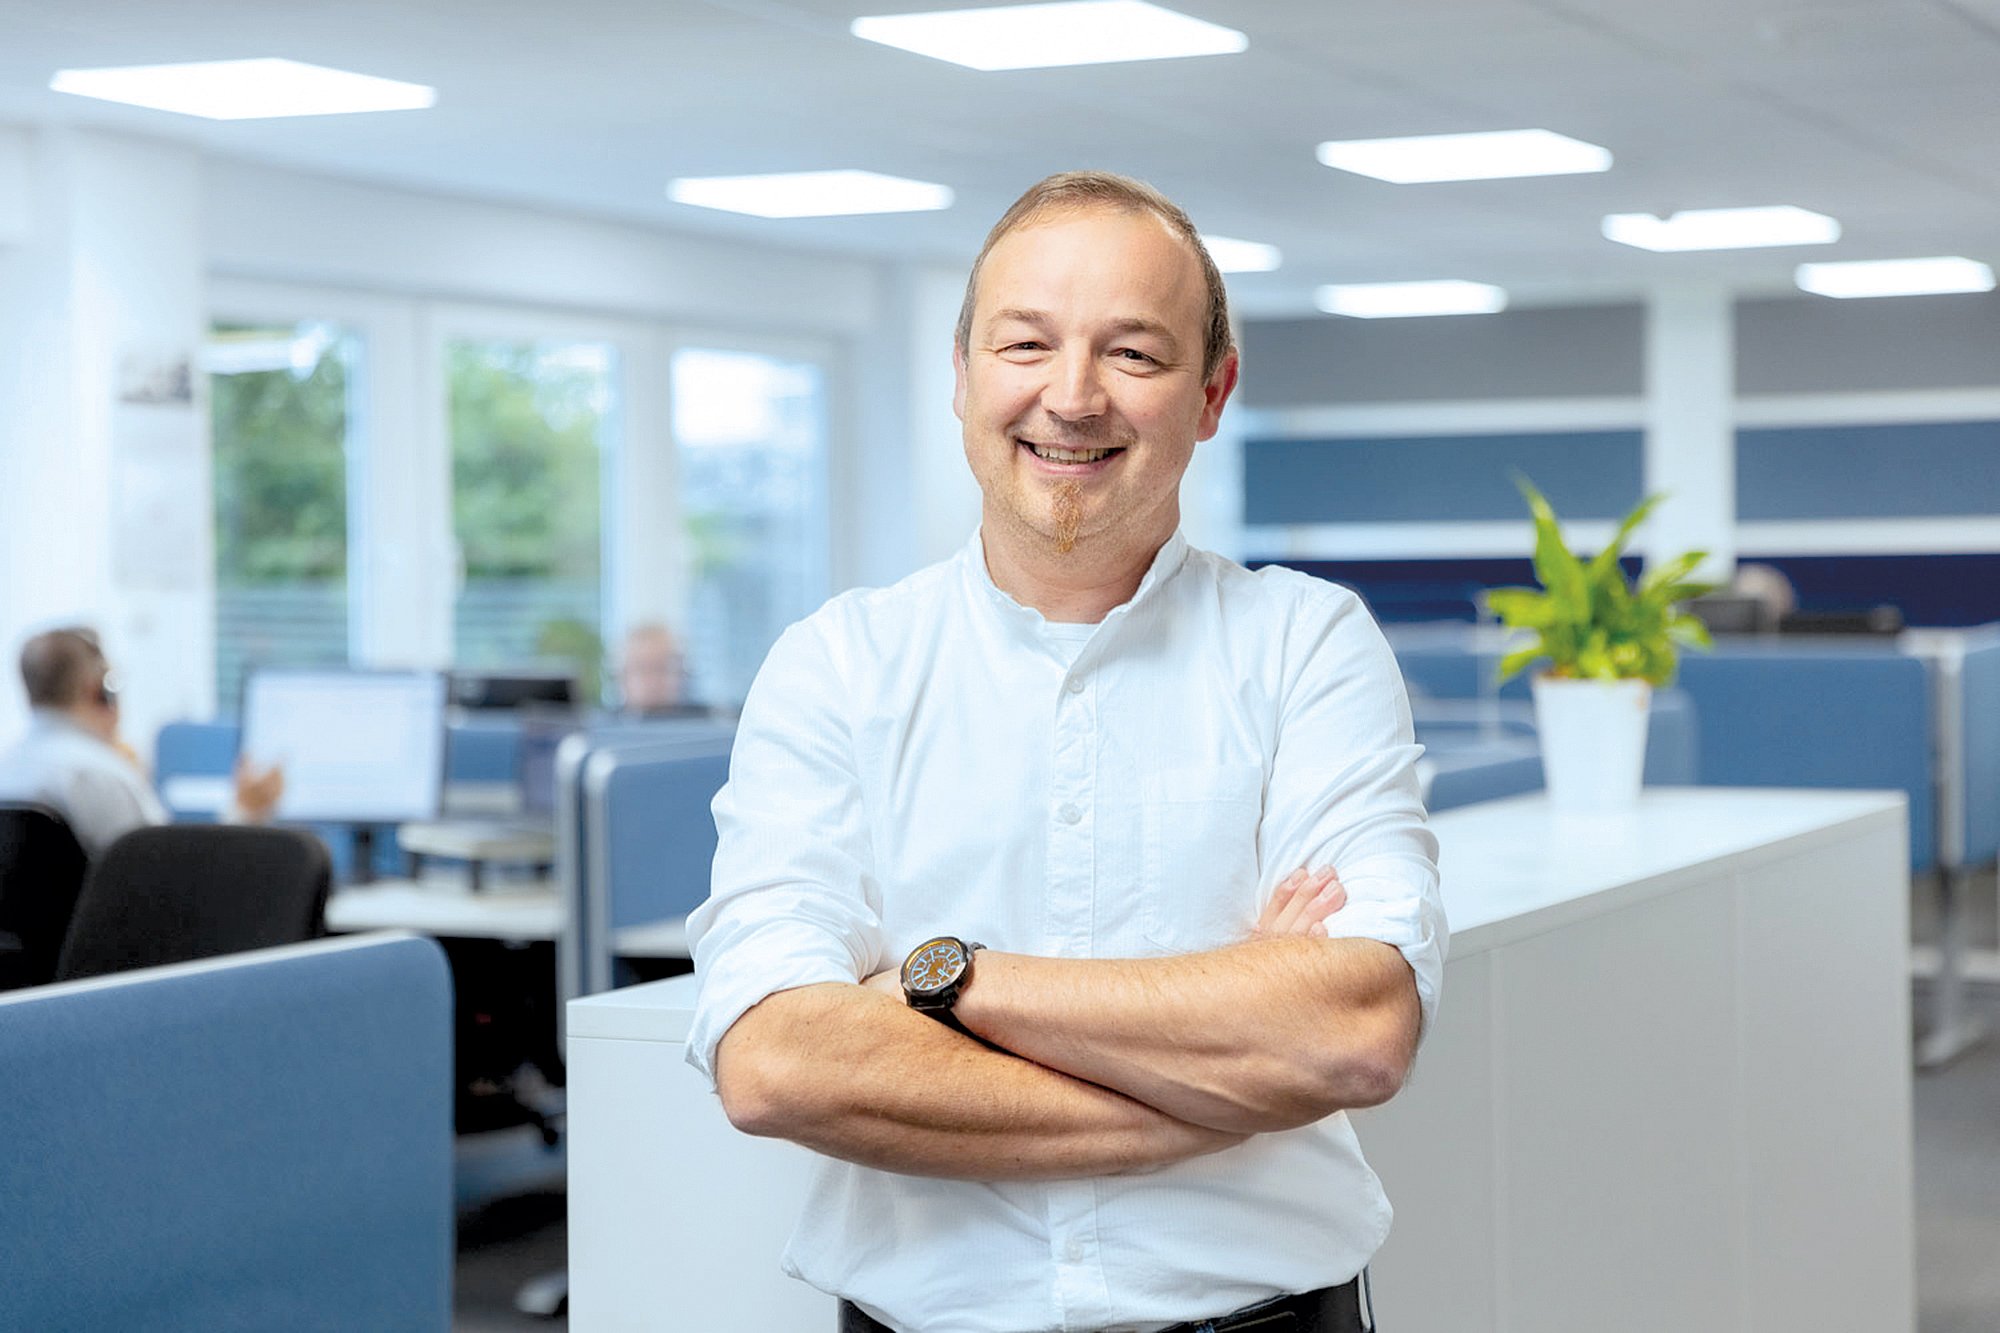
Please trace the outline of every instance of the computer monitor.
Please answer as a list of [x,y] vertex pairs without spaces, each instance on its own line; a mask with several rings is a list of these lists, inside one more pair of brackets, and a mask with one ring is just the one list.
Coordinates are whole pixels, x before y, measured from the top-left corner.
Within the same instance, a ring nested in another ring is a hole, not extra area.
[[445,680],[438,672],[264,669],[252,673],[245,686],[242,749],[254,764],[283,764],[286,784],[276,814],[279,819],[314,822],[390,823],[437,819],[442,801],[445,742]]
[[578,688],[574,675],[558,672],[513,671],[478,672],[458,671],[450,675],[450,700],[457,707],[473,710],[515,709],[535,705],[572,705],[577,702]]

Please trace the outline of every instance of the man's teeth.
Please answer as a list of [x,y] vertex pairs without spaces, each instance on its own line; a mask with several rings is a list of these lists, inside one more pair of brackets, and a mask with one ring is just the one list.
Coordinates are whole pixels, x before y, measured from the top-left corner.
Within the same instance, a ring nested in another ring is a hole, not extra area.
[[1070,463],[1088,463],[1097,461],[1118,451],[1114,449],[1100,449],[1072,450],[1035,444],[1030,446],[1041,459]]

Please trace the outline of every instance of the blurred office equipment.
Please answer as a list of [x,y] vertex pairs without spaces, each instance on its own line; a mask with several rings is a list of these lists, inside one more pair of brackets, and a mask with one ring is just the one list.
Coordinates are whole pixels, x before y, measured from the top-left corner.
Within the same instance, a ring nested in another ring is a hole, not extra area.
[[453,1247],[450,1110],[450,986],[436,945],[416,938],[377,936],[276,949],[0,995],[0,1065],[9,1071],[9,1094],[0,1101],[0,1253],[6,1256],[0,1323],[11,1329],[389,1329],[442,1333],[450,1327]]
[[559,672],[479,672],[453,671],[449,677],[449,701],[455,707],[474,711],[514,709],[532,705],[575,705],[581,702],[575,675]]
[[0,803],[0,991],[52,981],[88,865],[87,857],[59,813],[37,803]]
[[301,941],[320,935],[332,871],[324,844],[304,831],[269,827],[170,825],[134,830],[113,843],[89,875],[77,904],[56,974],[64,980],[209,957]]
[[1801,610],[1789,612],[1780,617],[1777,626],[1780,633],[1790,635],[1894,636],[1905,628],[1903,613],[1893,605],[1883,604],[1867,608],[1844,610]]
[[1724,635],[1768,633],[1777,630],[1777,618],[1762,599],[1748,594],[1732,592],[1717,592],[1688,600],[1684,610],[1698,618],[1712,634]]
[[260,670],[252,674],[246,687],[241,750],[259,764],[283,764],[287,787],[276,814],[285,821],[367,824],[435,818],[441,805],[444,766],[444,680],[434,672]]

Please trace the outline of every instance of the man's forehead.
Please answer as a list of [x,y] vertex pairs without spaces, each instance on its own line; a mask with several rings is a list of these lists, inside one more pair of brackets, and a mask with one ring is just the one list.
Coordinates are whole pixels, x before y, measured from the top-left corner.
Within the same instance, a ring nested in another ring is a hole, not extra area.
[[[1205,295],[1201,266],[1190,245],[1168,222],[1149,210],[1096,203],[1050,207],[1022,221],[994,244],[978,272],[978,316],[984,321],[1023,306],[1010,294],[990,292],[990,279],[998,274],[1010,283],[1033,282],[1037,274],[1069,264],[1086,263],[1092,274],[1109,279],[1126,274],[1144,278],[1143,286],[1161,296],[1192,297],[1197,320]],[[1107,236],[1085,256],[1066,249],[1064,243],[1103,223],[1126,223],[1142,232],[1151,231],[1163,245],[1133,245],[1129,236],[1122,241]],[[1175,257],[1162,263],[1163,253]]]

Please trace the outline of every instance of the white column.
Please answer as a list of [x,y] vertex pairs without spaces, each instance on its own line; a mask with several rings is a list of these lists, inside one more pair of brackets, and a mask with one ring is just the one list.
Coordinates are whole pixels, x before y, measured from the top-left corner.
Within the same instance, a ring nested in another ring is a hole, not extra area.
[[1656,289],[1648,300],[1646,320],[1644,489],[1647,493],[1664,492],[1669,496],[1648,524],[1642,542],[1649,561],[1670,558],[1694,548],[1710,552],[1702,569],[1710,578],[1727,579],[1735,562],[1734,350],[1731,297],[1725,288],[1679,285]]
[[[0,591],[0,632],[9,660],[25,635],[55,622],[95,624],[121,670],[126,737],[144,752],[161,722],[210,712],[213,686],[213,525],[206,396],[199,360],[204,331],[200,159],[190,148],[85,131],[51,130],[35,134],[27,159],[27,201],[13,208],[22,241],[9,248],[0,236]],[[9,668],[0,720],[10,732],[23,704]]]

